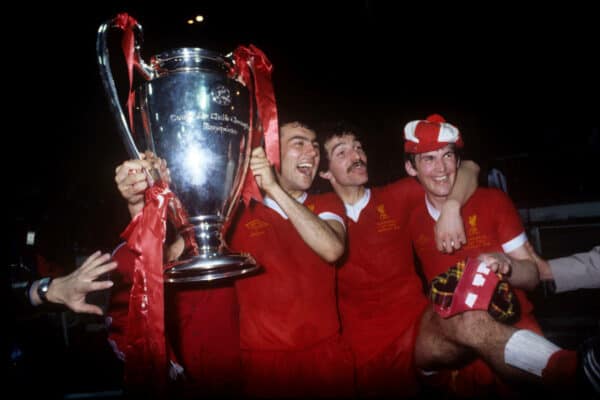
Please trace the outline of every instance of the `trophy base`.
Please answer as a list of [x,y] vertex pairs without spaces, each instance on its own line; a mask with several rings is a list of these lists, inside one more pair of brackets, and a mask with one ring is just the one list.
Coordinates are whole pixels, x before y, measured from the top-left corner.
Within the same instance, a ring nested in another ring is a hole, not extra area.
[[165,282],[173,283],[210,282],[223,279],[239,277],[245,275],[258,271],[260,267],[253,258],[253,257],[247,254],[225,254],[212,257],[205,257],[197,256],[190,259],[177,262],[171,267],[164,271],[165,278]]

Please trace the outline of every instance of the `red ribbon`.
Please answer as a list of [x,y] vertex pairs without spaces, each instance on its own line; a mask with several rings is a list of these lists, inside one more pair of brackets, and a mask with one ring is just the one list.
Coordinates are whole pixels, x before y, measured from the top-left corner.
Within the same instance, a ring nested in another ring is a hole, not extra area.
[[133,109],[135,98],[135,93],[133,90],[133,68],[136,64],[135,53],[135,41],[133,29],[138,24],[137,21],[126,13],[119,13],[114,20],[114,25],[123,31],[123,35],[121,43],[122,49],[126,60],[129,82],[129,87],[127,104],[129,116],[130,126],[132,133],[134,129],[133,124]]
[[[251,149],[262,145],[263,138],[267,157],[272,165],[279,171],[280,167],[279,133],[276,103],[271,79],[272,65],[264,53],[253,45],[248,46],[238,46],[233,53],[238,75],[254,95],[256,99],[258,117],[260,122],[259,131],[256,130],[253,121],[253,109],[251,109],[250,127],[251,131]],[[262,202],[262,196],[254,178],[251,173],[245,176],[242,192],[242,198],[247,205],[252,198]]]
[[150,389],[159,393],[165,393],[167,378],[167,350],[165,338],[164,315],[163,243],[166,233],[166,219],[167,207],[173,195],[164,182],[159,181],[145,192],[145,205],[142,212],[136,216],[121,235],[127,242],[128,247],[137,255],[134,267],[133,283],[130,294],[127,333],[127,345],[125,351],[125,380],[128,387],[145,391]]

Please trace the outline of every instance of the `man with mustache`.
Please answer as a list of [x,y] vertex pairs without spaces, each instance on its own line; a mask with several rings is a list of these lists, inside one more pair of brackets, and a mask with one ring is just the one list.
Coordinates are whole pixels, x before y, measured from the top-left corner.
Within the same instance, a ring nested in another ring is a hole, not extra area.
[[[368,188],[367,157],[357,136],[357,129],[350,124],[342,122],[322,132],[325,157],[320,176],[328,180],[345,204],[348,221],[348,249],[338,274],[338,299],[344,336],[350,343],[355,354],[358,391],[360,396],[416,396],[420,391],[413,359],[421,356],[415,352],[415,342],[427,303],[420,279],[415,272],[412,249],[408,235],[408,218],[412,207],[422,200],[424,191],[414,179],[401,179],[383,187]],[[463,163],[463,174],[458,180],[455,200],[448,202],[443,213],[448,219],[442,220],[439,229],[451,233],[438,242],[440,250],[451,251],[460,247],[464,241],[459,207],[476,187],[478,167],[473,163]]]
[[[384,187],[368,189],[367,157],[353,127],[342,124],[323,132],[326,167],[320,172],[320,176],[328,180],[345,204],[348,220],[348,252],[340,269],[338,291],[343,332],[350,342],[355,353],[359,394],[366,397],[395,395],[413,396],[419,392],[419,375],[426,375],[441,368],[457,367],[477,356],[481,357],[502,376],[522,382],[547,382],[559,386],[565,383],[573,385],[575,354],[557,347],[540,336],[495,321],[487,311],[469,311],[444,319],[434,312],[423,293],[421,283],[414,270],[408,220],[412,209],[422,203],[426,193],[415,179],[402,179]],[[443,206],[441,216],[450,212],[456,218],[459,204],[464,204],[472,190],[466,190],[469,179],[459,173],[451,194]],[[522,346],[509,343],[515,333],[515,337],[536,342],[535,353],[531,353],[522,360],[515,360],[515,355]],[[495,271],[507,272],[508,261],[497,256],[485,258],[485,262]],[[444,248],[457,251],[465,242],[454,242]],[[535,365],[531,373],[523,371],[524,365],[519,362]],[[464,162],[460,170],[477,168]]]

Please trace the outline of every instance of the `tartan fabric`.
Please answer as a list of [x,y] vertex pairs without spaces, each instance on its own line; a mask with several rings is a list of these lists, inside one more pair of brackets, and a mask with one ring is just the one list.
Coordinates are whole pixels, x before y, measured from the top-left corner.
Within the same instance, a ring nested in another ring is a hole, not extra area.
[[[497,286],[488,307],[488,311],[492,317],[501,322],[508,324],[512,324],[519,320],[520,314],[520,307],[519,302],[511,287],[507,282],[501,281]],[[459,261],[446,272],[439,275],[433,279],[430,285],[429,297],[432,302],[443,308],[449,308],[452,304],[454,291],[463,274],[466,263],[466,261]]]

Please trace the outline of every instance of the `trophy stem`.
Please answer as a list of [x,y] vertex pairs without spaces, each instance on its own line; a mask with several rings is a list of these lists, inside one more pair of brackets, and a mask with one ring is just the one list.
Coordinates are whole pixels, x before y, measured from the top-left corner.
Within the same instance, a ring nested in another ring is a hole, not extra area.
[[233,278],[248,274],[258,270],[259,266],[251,255],[244,253],[232,253],[227,247],[222,237],[222,231],[223,219],[218,216],[211,215],[190,218],[191,223],[179,229],[180,235],[185,238],[190,236],[192,232],[195,240],[196,255],[183,260],[173,262],[165,271],[165,282],[172,283],[207,282],[228,278]]

